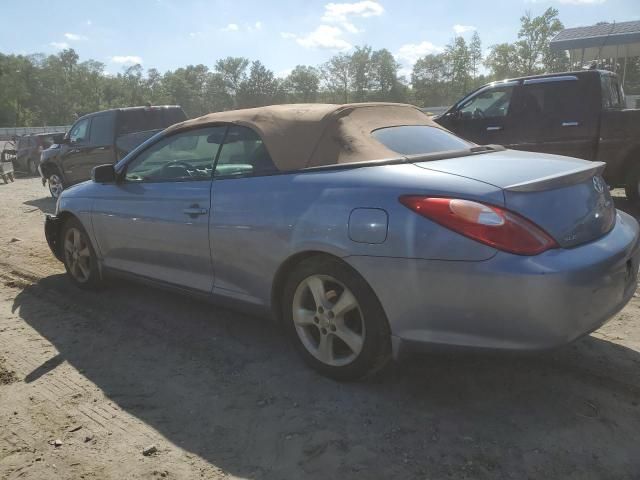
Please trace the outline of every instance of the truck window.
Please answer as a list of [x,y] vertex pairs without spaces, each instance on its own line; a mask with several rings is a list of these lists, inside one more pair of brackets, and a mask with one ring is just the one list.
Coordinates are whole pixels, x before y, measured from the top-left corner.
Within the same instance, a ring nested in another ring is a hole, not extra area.
[[87,134],[89,129],[89,125],[90,119],[86,118],[78,121],[72,128],[69,134],[70,143],[84,143],[87,139]]
[[458,110],[463,118],[488,118],[505,117],[509,110],[514,87],[512,86],[500,86],[481,91],[471,98],[462,103]]
[[97,115],[92,118],[92,122],[90,136],[90,144],[96,146],[105,146],[113,144],[113,117],[109,115]]
[[518,113],[526,117],[536,117],[572,119],[577,116],[582,116],[585,103],[581,101],[581,92],[576,81],[565,81],[538,83],[527,85],[523,85],[519,102],[518,103]]
[[177,108],[168,109],[166,108],[155,108],[150,108],[126,110],[120,112],[119,120],[118,136],[145,131],[163,129],[178,122],[186,119],[181,109]]
[[620,89],[616,78],[609,75],[600,75],[601,82],[602,102],[603,109],[617,109],[624,108],[624,98]]

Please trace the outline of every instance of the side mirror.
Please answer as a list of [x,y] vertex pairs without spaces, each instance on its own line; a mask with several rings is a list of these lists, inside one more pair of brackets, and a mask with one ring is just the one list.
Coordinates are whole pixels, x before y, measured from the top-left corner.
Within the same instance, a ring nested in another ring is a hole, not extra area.
[[91,176],[93,182],[100,183],[115,183],[116,179],[116,174],[115,170],[114,165],[110,164],[106,164],[104,165],[100,165],[93,168]]

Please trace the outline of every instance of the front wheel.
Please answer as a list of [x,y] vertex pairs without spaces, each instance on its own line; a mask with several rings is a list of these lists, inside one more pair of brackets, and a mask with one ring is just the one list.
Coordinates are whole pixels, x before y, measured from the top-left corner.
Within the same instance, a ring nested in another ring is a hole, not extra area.
[[390,335],[386,316],[376,296],[364,279],[347,265],[330,257],[315,257],[304,261],[291,273],[285,286],[283,303],[285,325],[296,349],[309,365],[321,373],[337,380],[355,380],[369,375],[380,369],[390,357]]
[[97,257],[85,230],[79,221],[74,218],[70,218],[64,225],[61,234],[61,242],[60,247],[63,251],[63,259],[65,268],[70,278],[74,284],[81,288],[89,289],[98,287],[101,283],[100,273],[98,268]]
[[51,195],[54,199],[58,198],[64,189],[64,185],[63,181],[61,177],[58,173],[51,173],[47,179],[48,187]]

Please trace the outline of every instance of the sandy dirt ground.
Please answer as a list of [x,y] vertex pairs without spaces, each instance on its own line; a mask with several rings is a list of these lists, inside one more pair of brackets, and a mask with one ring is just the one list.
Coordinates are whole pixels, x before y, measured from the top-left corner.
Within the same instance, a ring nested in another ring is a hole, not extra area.
[[[37,179],[19,178],[14,184],[0,185],[0,479],[184,479],[199,478],[296,479],[309,478],[418,479],[640,479],[640,298],[636,298],[607,325],[590,336],[557,351],[533,355],[491,354],[435,354],[413,357],[392,366],[373,382],[340,385],[306,369],[272,323],[177,295],[130,283],[116,283],[99,293],[80,292],[64,277],[62,265],[52,258],[42,234],[43,213],[52,211],[55,205]],[[152,445],[156,451],[146,456],[142,451]]]

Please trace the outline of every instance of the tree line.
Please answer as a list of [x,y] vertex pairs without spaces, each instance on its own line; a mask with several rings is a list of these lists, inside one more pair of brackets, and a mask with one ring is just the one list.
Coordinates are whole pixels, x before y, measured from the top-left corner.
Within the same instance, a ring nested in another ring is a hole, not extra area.
[[[103,109],[146,104],[180,104],[191,118],[215,111],[283,103],[316,102],[342,103],[368,101],[387,101],[412,103],[421,106],[448,105],[467,92],[489,81],[537,73],[562,71],[583,66],[570,64],[567,52],[551,52],[549,42],[563,27],[556,9],[550,8],[535,18],[528,12],[519,19],[521,24],[516,42],[493,45],[484,56],[480,35],[475,31],[469,41],[458,35],[439,53],[426,55],[416,61],[409,76],[401,74],[401,65],[388,49],[375,50],[369,46],[358,46],[348,53],[338,53],[319,66],[298,65],[284,78],[279,78],[260,61],[239,57],[229,57],[216,60],[211,67],[201,64],[188,66],[163,73],[152,67],[145,71],[140,64],[131,66],[116,75],[106,75],[104,63],[93,60],[81,61],[74,49],[66,49],[55,55],[0,55],[0,126],[62,125],[71,123],[79,115]],[[627,67],[627,91],[640,91],[640,61],[635,57]],[[610,62],[600,65],[614,70],[618,67]]]

